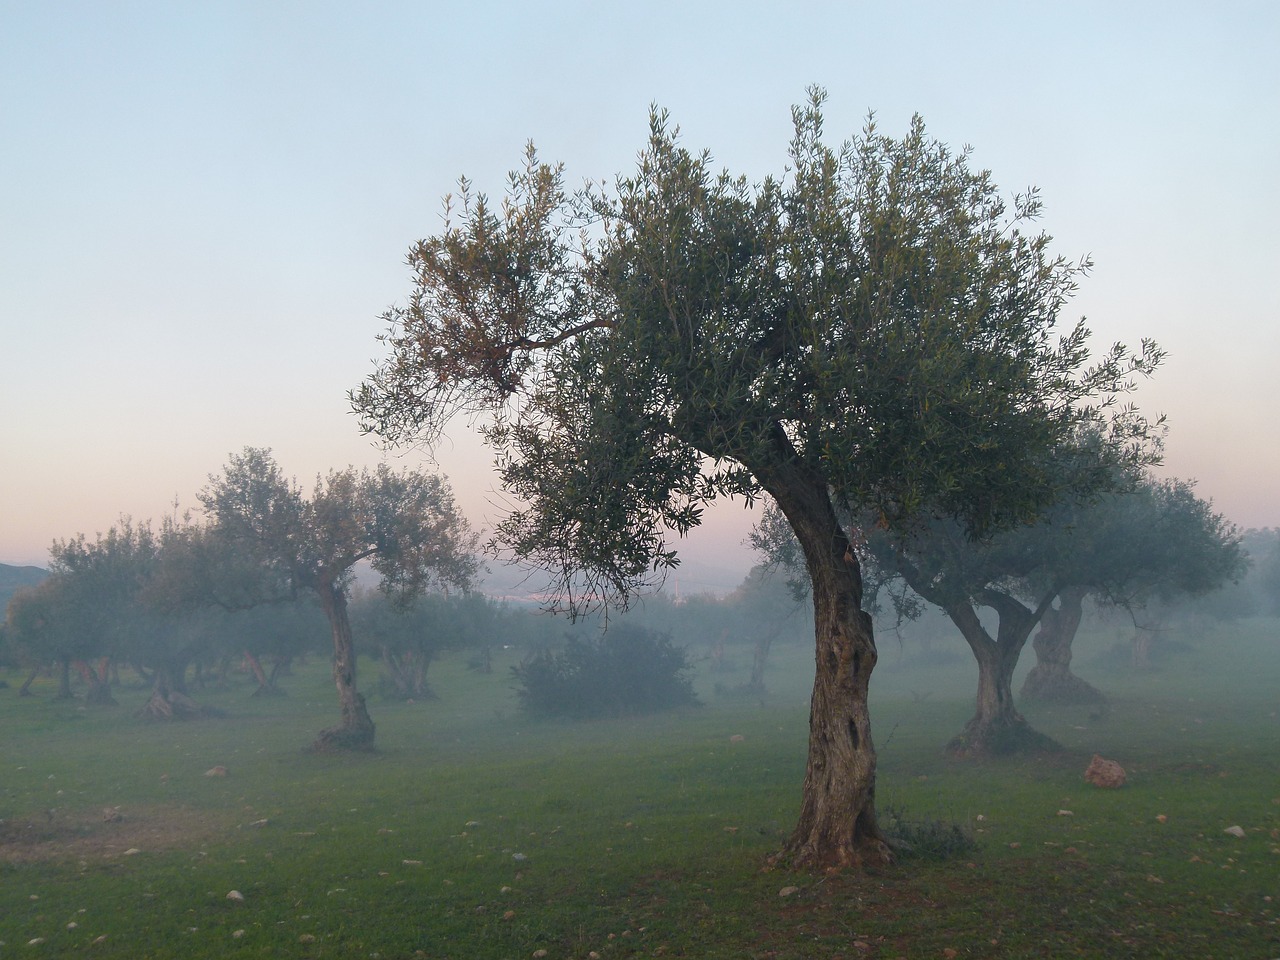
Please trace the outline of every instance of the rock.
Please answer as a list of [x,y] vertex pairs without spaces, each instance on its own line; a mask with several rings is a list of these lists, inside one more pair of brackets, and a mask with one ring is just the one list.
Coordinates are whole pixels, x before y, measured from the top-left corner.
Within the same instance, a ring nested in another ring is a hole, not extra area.
[[226,899],[237,902],[243,902],[245,899],[244,895],[239,891],[233,889],[226,894]]
[[1246,834],[1245,830],[1237,824],[1224,829],[1224,833],[1237,838],[1244,838]]
[[104,808],[103,813],[103,822],[118,822],[123,819],[120,806]]
[[1103,788],[1117,788],[1124,785],[1126,778],[1126,774],[1123,768],[1116,761],[1103,758],[1099,755],[1095,754],[1084,774],[1084,779],[1095,786]]
[[787,897],[797,892],[799,888],[796,886],[785,886],[779,890],[779,897]]
[[207,770],[204,774],[205,777],[223,777],[227,776],[228,772],[226,767],[221,765],[217,765]]
[[1062,817],[1068,817],[1073,816],[1073,811],[1068,810],[1064,809],[1059,809],[1057,812],[1057,816]]

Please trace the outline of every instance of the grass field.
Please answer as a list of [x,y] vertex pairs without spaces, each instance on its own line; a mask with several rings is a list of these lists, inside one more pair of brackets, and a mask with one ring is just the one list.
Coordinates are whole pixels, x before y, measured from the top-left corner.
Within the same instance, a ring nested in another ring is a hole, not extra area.
[[[0,957],[191,958],[472,958],[1113,957],[1280,958],[1280,621],[1254,620],[1181,631],[1182,649],[1148,674],[1131,671],[1101,631],[1077,653],[1077,668],[1112,696],[1111,708],[1025,709],[1032,724],[1064,745],[1059,755],[976,763],[947,760],[940,748],[968,719],[974,675],[959,640],[930,658],[886,635],[873,688],[882,817],[957,823],[974,843],[948,859],[913,858],[873,874],[806,875],[766,866],[796,817],[805,746],[810,652],[794,641],[775,650],[765,699],[713,692],[744,679],[750,652],[737,650],[740,674],[698,676],[702,707],[617,722],[532,722],[517,712],[506,660],[487,675],[468,670],[461,655],[433,667],[437,700],[413,704],[371,699],[380,750],[365,756],[319,756],[302,749],[337,713],[325,662],[312,661],[283,682],[288,698],[253,700],[245,678],[196,692],[226,718],[174,724],[146,723],[135,716],[147,691],[125,687],[115,708],[55,701],[52,681],[19,699],[15,674],[0,700]],[[1080,776],[1094,752],[1120,760],[1131,778],[1120,791],[1092,788]]]

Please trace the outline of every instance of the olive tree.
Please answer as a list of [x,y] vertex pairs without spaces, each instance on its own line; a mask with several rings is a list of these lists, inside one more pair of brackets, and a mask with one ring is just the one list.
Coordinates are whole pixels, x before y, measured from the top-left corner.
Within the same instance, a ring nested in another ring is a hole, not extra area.
[[[137,523],[128,517],[123,517],[104,534],[99,532],[91,541],[83,533],[67,540],[55,541],[50,550],[50,588],[56,591],[57,611],[51,622],[63,624],[59,633],[74,646],[61,653],[64,690],[68,655],[83,662],[96,657],[99,661],[97,669],[85,664],[90,701],[111,702],[106,673],[108,660],[119,657],[139,665],[155,660],[156,638],[165,632],[162,620],[145,601],[146,588],[156,570],[160,554],[160,540],[148,522]],[[163,695],[161,672],[166,680],[169,672],[160,671],[153,696]]]
[[[1056,580],[1059,586],[1057,606],[1046,612],[1032,645],[1038,660],[1021,688],[1023,698],[1063,702],[1100,700],[1101,694],[1070,670],[1074,637],[1081,621],[1085,597],[1092,596],[1096,603],[1129,611],[1136,621],[1145,607],[1203,596],[1244,575],[1249,563],[1241,532],[1207,501],[1196,494],[1194,481],[1141,476],[1130,488],[1107,495],[1091,505],[1068,531],[1067,546],[1076,563],[1048,565],[1032,579],[1042,584]],[[1144,666],[1151,631],[1138,627],[1135,637],[1135,662]]]
[[450,487],[442,477],[410,471],[395,472],[382,463],[374,472],[346,468],[317,479],[310,498],[284,474],[266,449],[250,448],[232,456],[221,475],[212,476],[199,497],[213,526],[214,535],[234,543],[261,568],[248,595],[269,601],[271,586],[284,594],[313,593],[330,626],[333,646],[333,672],[341,714],[341,723],[320,733],[315,748],[372,749],[376,729],[357,686],[356,655],[347,606],[355,566],[366,560],[380,577],[380,590],[398,601],[407,602],[435,584],[470,590],[479,567],[475,554],[475,538],[455,504]]
[[1146,426],[1134,412],[1107,406],[1159,357],[1149,344],[1135,354],[1119,344],[1090,365],[1085,326],[1055,326],[1084,266],[1050,255],[1048,236],[1024,231],[1040,210],[1034,192],[1005,203],[989,175],[929,136],[918,117],[902,139],[882,135],[872,120],[848,143],[830,145],[823,134],[822,90],[793,112],[795,132],[786,173],[757,183],[713,170],[709,154],[687,151],[665,113],[656,110],[634,173],[569,192],[562,167],[541,162],[532,146],[496,204],[463,179],[458,196],[446,200],[444,229],[410,249],[414,285],[406,303],[387,311],[386,357],[351,398],[365,428],[392,443],[434,444],[461,413],[479,422],[513,506],[490,545],[550,572],[553,608],[575,614],[602,604],[622,607],[679,561],[672,540],[700,523],[705,506],[722,497],[772,496],[796,535],[813,588],[816,671],[802,809],[784,854],[802,867],[871,864],[891,859],[875,815],[875,755],[867,706],[868,683],[877,655],[858,563],[836,510],[875,510],[890,528],[910,524],[924,506],[953,515],[974,532],[1034,514],[1057,496],[1040,457],[1084,420],[1100,419],[1138,443]]

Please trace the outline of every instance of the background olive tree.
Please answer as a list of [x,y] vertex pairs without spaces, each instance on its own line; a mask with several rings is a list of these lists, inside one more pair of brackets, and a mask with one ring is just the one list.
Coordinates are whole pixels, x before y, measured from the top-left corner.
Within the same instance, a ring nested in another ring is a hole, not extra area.
[[249,448],[231,457],[222,474],[211,477],[200,497],[217,537],[230,541],[258,564],[262,581],[292,595],[305,592],[314,594],[329,624],[333,643],[333,673],[341,714],[341,723],[320,733],[315,748],[372,749],[376,729],[357,685],[357,659],[347,607],[355,565],[367,560],[380,578],[379,587],[388,596],[405,603],[433,585],[445,584],[464,591],[471,588],[478,570],[474,538],[464,517],[457,510],[450,487],[441,477],[408,471],[394,472],[383,463],[375,471],[337,470],[317,480],[310,498],[282,473],[267,449]]

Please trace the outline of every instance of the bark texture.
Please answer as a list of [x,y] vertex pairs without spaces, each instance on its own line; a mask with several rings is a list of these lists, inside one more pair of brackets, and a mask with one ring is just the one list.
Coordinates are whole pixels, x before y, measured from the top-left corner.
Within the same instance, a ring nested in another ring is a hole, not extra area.
[[860,568],[849,540],[836,518],[823,484],[793,484],[773,491],[804,552],[812,584],[815,615],[815,682],[811,701],[809,743],[800,817],[781,855],[793,867],[825,869],[884,865],[893,859],[878,824],[875,809],[876,755],[872,739],[867,697],[869,680],[877,660],[871,617],[861,609],[862,587]]

